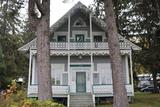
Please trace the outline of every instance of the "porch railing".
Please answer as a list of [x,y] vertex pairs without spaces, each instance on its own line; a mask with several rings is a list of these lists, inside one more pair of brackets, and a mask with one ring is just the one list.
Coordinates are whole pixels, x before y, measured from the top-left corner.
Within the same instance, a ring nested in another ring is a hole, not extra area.
[[[109,85],[93,85],[93,93],[96,94],[102,94],[107,95],[105,94],[109,95],[113,95],[113,85],[111,84]],[[128,96],[133,96],[134,93],[132,89],[132,85],[131,84],[127,84],[126,87],[126,89]]]
[[[92,42],[94,43],[86,42],[69,42],[71,43],[65,42],[50,42],[50,49],[60,50],[64,49],[63,50],[71,49],[69,50],[77,50],[81,49],[86,50],[90,50],[91,48],[92,45],[92,49],[97,49],[104,50],[109,49],[108,44],[108,42]],[[130,44],[129,43],[121,42],[120,43],[120,48],[123,49],[128,49],[130,48]],[[33,49],[36,49],[36,43],[35,43],[29,46]]]
[[[53,96],[57,94],[63,95],[61,94],[65,95],[68,95],[69,93],[69,86],[52,86],[52,90]],[[28,88],[28,96],[31,97],[37,97],[38,89],[38,85],[30,85]]]

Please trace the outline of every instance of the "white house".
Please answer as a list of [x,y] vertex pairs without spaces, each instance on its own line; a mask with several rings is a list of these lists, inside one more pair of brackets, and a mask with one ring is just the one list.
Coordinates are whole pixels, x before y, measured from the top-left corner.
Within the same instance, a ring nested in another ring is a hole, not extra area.
[[[95,98],[106,97],[112,97],[113,95],[112,77],[112,73],[110,61],[110,57],[107,39],[108,39],[107,34],[104,30],[106,23],[92,15],[92,12],[85,6],[79,2],[73,7],[50,28],[51,33],[50,42],[51,71],[53,97],[60,98],[67,98],[68,106],[75,107],[75,102],[78,106],[78,102],[80,103],[79,105],[93,105],[94,107],[95,102]],[[140,50],[141,48],[137,46],[128,40],[124,38],[120,35],[116,35],[119,37],[120,49],[123,62],[122,62],[125,81],[127,91],[127,95],[130,97],[134,95],[133,81],[132,64],[132,50]],[[19,51],[25,52],[29,52],[30,57],[29,58],[29,68],[28,91],[28,97],[37,97],[38,88],[37,83],[38,85],[37,78],[37,65],[36,60],[37,62],[36,55],[37,52],[36,47],[36,38],[30,42],[23,46],[19,48]]]

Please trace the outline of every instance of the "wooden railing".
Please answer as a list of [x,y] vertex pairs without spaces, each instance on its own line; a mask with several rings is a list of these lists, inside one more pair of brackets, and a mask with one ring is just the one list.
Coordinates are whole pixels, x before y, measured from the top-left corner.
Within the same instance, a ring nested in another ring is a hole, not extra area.
[[[106,95],[112,96],[113,94],[113,85],[111,84],[107,84],[109,85],[93,85],[92,89],[93,87],[93,93],[96,94],[100,94],[104,95],[108,94]],[[126,89],[128,97],[129,96],[133,96],[134,94],[134,93],[132,89],[132,85],[131,84],[127,84],[129,85],[126,85]]]
[[[108,44],[108,42],[92,42],[94,43],[86,42],[69,42],[71,43],[65,42],[50,42],[50,49],[57,50],[68,50],[66,49],[75,50],[82,50],[80,49],[87,50],[95,49],[104,50],[109,49]],[[121,42],[120,43],[120,48],[123,49],[130,49],[130,45],[129,43]],[[30,44],[31,49],[36,49],[36,43],[35,43],[31,45]]]
[[[64,95],[68,95],[69,93],[69,86],[52,86],[52,91],[54,97],[55,94]],[[31,97],[36,97],[38,92],[38,85],[30,85],[28,88],[28,96]]]

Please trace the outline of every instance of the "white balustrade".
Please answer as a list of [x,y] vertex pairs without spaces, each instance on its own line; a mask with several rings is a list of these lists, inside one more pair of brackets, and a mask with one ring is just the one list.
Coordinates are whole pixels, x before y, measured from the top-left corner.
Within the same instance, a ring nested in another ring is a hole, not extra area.
[[[69,42],[71,43],[65,42],[50,42],[50,49],[61,50],[67,50],[69,45],[69,49],[72,50],[82,50],[80,49],[86,50],[91,49],[91,43],[89,42]],[[108,44],[108,42],[93,42],[92,45],[92,49],[104,50],[109,49]],[[128,49],[130,48],[130,44],[129,43],[121,42],[120,43],[120,48],[123,49]],[[36,43],[34,43],[30,45],[31,50],[32,49],[36,49]]]
[[92,48],[95,49],[110,49],[108,47],[108,43],[106,42],[93,42],[92,44]]
[[[93,93],[96,94],[108,94],[113,95],[113,85],[93,85]],[[126,90],[128,95],[133,95],[132,85],[126,85]]]
[[[69,86],[52,86],[52,93],[55,94],[66,94],[66,96],[69,92]],[[28,88],[28,95],[31,96],[37,96],[38,90],[38,86],[36,85],[30,85]]]

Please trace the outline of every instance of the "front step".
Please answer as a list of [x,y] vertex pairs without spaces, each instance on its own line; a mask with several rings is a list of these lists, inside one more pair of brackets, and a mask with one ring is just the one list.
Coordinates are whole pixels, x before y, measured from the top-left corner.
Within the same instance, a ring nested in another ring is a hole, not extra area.
[[82,93],[78,94],[71,94],[70,97],[70,107],[94,107],[92,96],[91,94],[86,93],[80,94]]

